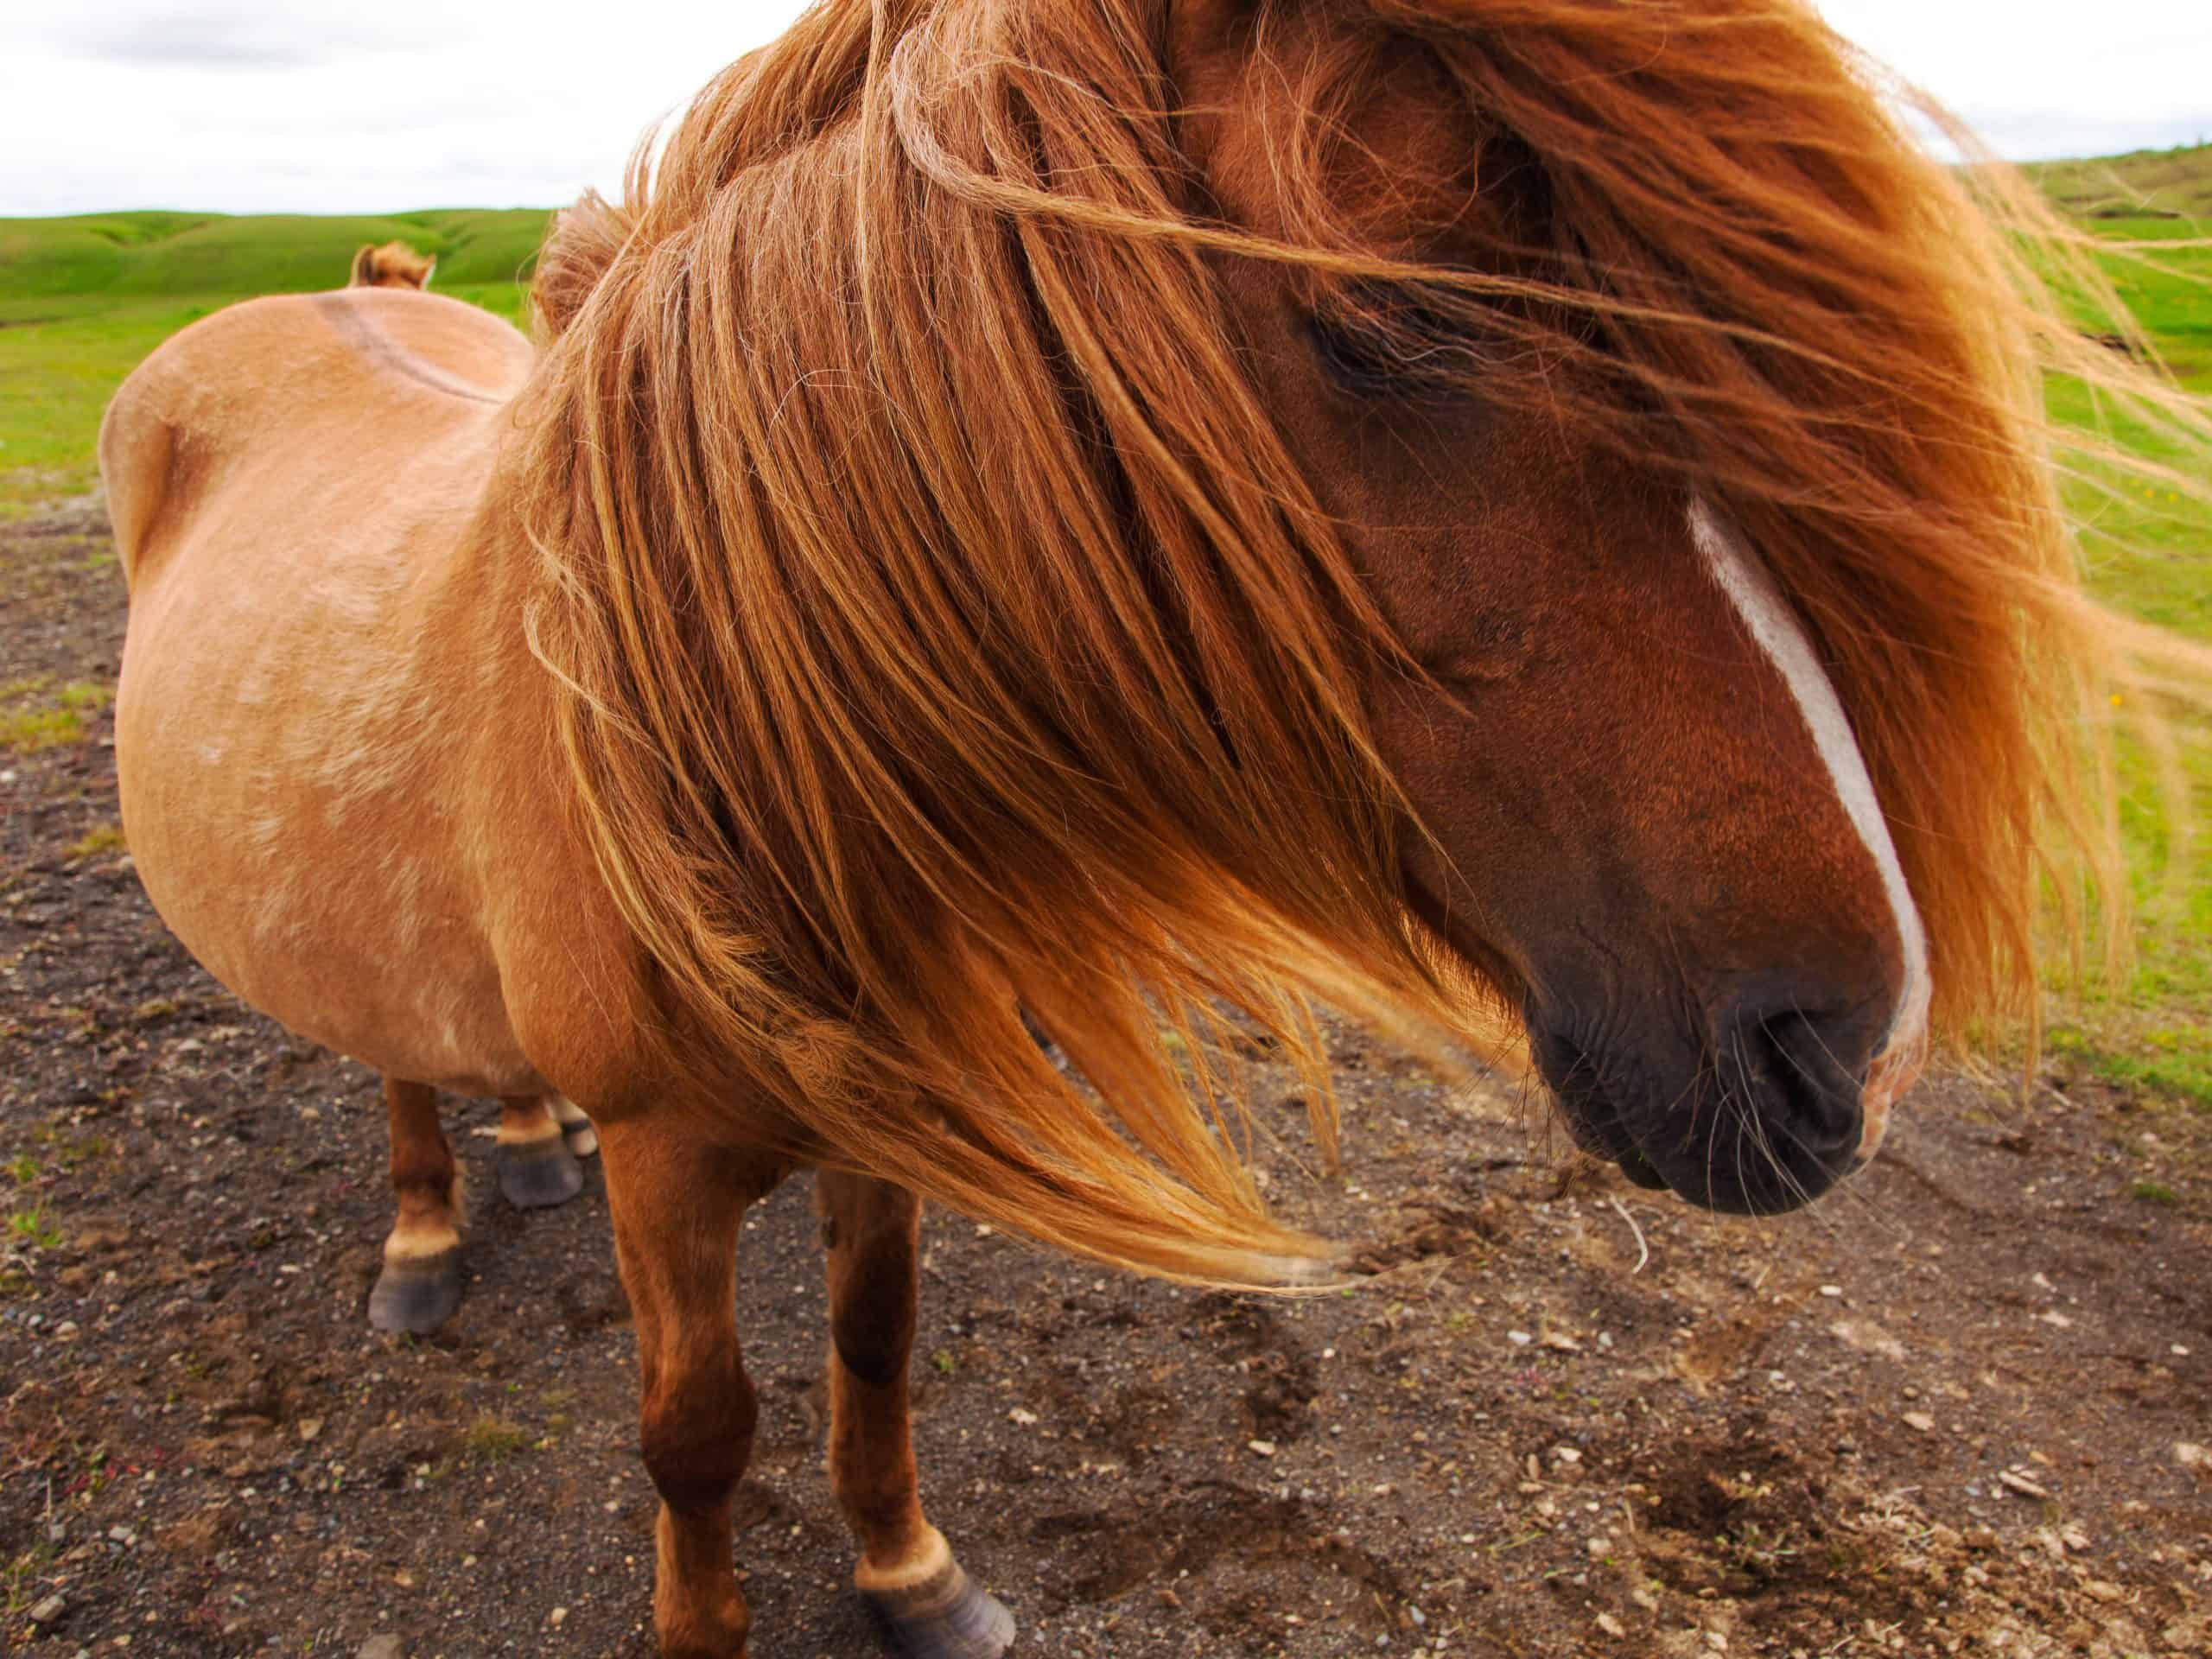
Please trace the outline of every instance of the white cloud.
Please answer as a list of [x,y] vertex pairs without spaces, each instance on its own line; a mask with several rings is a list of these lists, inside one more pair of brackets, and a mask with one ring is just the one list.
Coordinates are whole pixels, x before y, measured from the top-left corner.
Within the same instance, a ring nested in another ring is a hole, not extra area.
[[[590,183],[611,188],[637,138],[734,57],[775,35],[800,9],[794,0],[388,0],[342,8],[313,0],[76,0],[34,20],[29,5],[0,9],[0,213],[45,213],[153,206],[239,211],[377,211],[432,206],[558,204]],[[1824,0],[1832,21],[1967,116],[2005,152],[2024,157],[2185,142],[2212,133],[2212,11],[2200,0],[2105,0],[2088,13],[2074,0]]]

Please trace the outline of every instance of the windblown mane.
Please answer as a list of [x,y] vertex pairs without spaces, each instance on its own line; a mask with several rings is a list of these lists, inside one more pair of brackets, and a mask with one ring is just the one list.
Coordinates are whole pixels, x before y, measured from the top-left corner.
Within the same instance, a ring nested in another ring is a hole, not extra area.
[[[1154,1270],[1241,1282],[1275,1279],[1307,1243],[1268,1221],[1240,1163],[1205,1037],[1224,1003],[1298,1045],[1309,992],[1459,1033],[1489,1018],[1403,915],[1392,838],[1408,817],[1366,733],[1360,687],[1394,648],[1241,366],[1217,262],[1290,261],[1346,307],[1390,284],[1530,351],[1482,353],[1483,394],[1571,410],[1598,438],[1673,469],[1740,524],[1816,632],[1857,729],[1929,934],[1940,1020],[1948,1032],[2031,1005],[2040,862],[2113,882],[2102,707],[2124,644],[2159,653],[2168,678],[2205,673],[2203,654],[2121,631],[2082,595],[2040,399],[2046,366],[2116,391],[2193,445],[2203,423],[2149,373],[2094,346],[2049,300],[2008,226],[2034,231],[2042,263],[2118,310],[2053,222],[2002,169],[1951,173],[1909,143],[1852,53],[1796,0],[1344,0],[1344,12],[1422,40],[1482,116],[1541,166],[1555,229],[1546,246],[1502,250],[1499,276],[1417,264],[1368,243],[1332,190],[1346,92],[1370,66],[1363,53],[1282,57],[1281,181],[1296,231],[1270,242],[1218,223],[1179,149],[1159,0],[830,0],[708,87],[615,209],[592,198],[561,219],[539,267],[548,359],[532,394],[527,518],[545,563],[533,639],[565,688],[564,734],[590,844],[646,957],[671,1046],[732,1058],[786,1112],[796,1144],[1064,1247]],[[1059,1039],[1096,1099],[1039,1057],[1016,1005]]]

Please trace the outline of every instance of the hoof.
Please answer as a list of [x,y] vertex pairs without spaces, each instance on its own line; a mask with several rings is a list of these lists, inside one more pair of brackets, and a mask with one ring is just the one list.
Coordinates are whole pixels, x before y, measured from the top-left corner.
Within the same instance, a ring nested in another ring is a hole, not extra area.
[[907,1590],[861,1592],[887,1653],[893,1659],[999,1659],[1014,1643],[1014,1620],[1007,1608],[973,1583],[957,1562],[949,1562],[944,1571]]
[[539,1141],[516,1146],[500,1145],[494,1154],[499,1187],[508,1202],[518,1208],[548,1207],[562,1204],[575,1197],[583,1186],[582,1170],[563,1135],[553,1135]]
[[429,1335],[441,1327],[456,1309],[462,1295],[459,1250],[454,1247],[429,1258],[388,1258],[369,1300],[369,1319],[374,1329],[393,1334]]

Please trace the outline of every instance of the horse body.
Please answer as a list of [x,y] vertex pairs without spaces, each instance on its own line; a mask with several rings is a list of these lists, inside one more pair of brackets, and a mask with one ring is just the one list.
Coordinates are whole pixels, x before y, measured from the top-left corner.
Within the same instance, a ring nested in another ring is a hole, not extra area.
[[[514,574],[486,558],[478,508],[505,398],[528,365],[527,346],[504,324],[461,303],[422,296],[334,296],[257,302],[224,312],[181,334],[149,360],[117,404],[103,452],[116,501],[133,606],[116,716],[123,809],[151,896],[176,935],[236,993],[307,1036],[391,1073],[475,1094],[524,1095],[546,1088],[515,1039],[493,946],[499,906],[518,892],[501,842],[543,813],[500,811],[531,794],[526,734],[544,729],[542,688],[513,630],[470,623],[495,613]],[[131,438],[175,434],[163,478],[161,436],[146,453]],[[557,799],[557,775],[547,769],[535,798]],[[242,385],[237,363],[262,365]]]
[[397,1217],[370,1315],[383,1328],[427,1332],[443,1321],[460,1297],[458,1173],[437,1121],[434,1090],[499,1097],[499,1185],[512,1203],[535,1207],[574,1197],[595,1137],[582,1113],[553,1093],[517,1037],[511,999],[524,916],[575,913],[579,850],[561,835],[559,759],[528,740],[548,728],[543,683],[514,628],[520,566],[482,504],[505,429],[502,415],[533,359],[520,335],[475,308],[425,296],[350,291],[235,306],[180,334],[148,360],[113,405],[102,442],[132,603],[117,712],[121,804],[149,892],[168,925],[219,980],[296,1031],[385,1073]]

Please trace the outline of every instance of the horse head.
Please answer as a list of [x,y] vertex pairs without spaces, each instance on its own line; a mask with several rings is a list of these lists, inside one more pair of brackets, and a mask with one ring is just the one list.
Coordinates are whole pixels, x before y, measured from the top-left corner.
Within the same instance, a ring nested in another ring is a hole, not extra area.
[[[808,1122],[843,1101],[833,1140],[857,1166],[1105,1258],[1230,1280],[1277,1271],[1260,1204],[1156,1031],[1228,1002],[1295,1037],[1283,992],[1313,992],[1534,1059],[1582,1142],[1704,1205],[1769,1213],[1810,1200],[1872,1155],[1929,1046],[2031,1001],[2040,860],[2110,869],[2094,797],[2107,625],[2082,596],[2036,385],[2047,355],[2102,383],[2119,372],[2047,325],[2039,284],[1961,178],[1916,149],[1817,14],[1789,0],[1601,6],[1531,0],[954,0],[824,9],[718,80],[638,167],[621,210],[582,203],[540,260],[546,359],[518,467],[533,540],[552,556],[537,645],[557,674],[588,833],[686,1024]],[[1051,1033],[1151,1162],[1119,1141],[1027,1040],[1016,1004]],[[877,1150],[916,1096],[946,1116],[927,1153]],[[1193,1243],[1194,1215],[1237,1217]]]
[[363,244],[354,257],[348,282],[350,287],[372,287],[427,290],[436,265],[435,256],[423,256],[404,241],[393,240],[381,245]]

